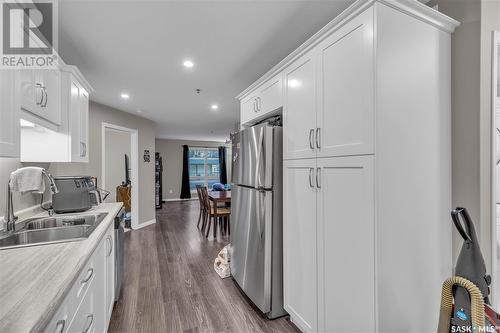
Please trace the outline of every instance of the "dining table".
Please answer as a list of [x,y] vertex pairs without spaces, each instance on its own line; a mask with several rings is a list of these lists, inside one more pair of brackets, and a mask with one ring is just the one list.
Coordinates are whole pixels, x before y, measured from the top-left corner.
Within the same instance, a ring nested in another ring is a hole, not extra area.
[[210,191],[209,190],[208,195],[209,200],[213,202],[214,206],[214,211],[216,214],[217,210],[217,207],[219,203],[230,203],[231,201],[231,191]]

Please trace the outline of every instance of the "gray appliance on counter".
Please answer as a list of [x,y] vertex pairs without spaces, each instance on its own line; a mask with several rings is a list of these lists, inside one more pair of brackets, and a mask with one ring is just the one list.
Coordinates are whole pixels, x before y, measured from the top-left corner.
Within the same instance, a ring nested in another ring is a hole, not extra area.
[[283,271],[282,226],[282,128],[268,123],[262,123],[238,132],[232,136],[232,192],[231,215],[231,234],[230,238],[231,246],[231,274],[241,289],[260,310],[270,318],[276,318],[286,314],[283,308]]
[[82,212],[90,209],[92,205],[91,198],[91,193],[96,188],[92,177],[88,176],[58,176],[54,178],[54,182],[60,192],[52,195],[52,205],[54,212],[61,213]]

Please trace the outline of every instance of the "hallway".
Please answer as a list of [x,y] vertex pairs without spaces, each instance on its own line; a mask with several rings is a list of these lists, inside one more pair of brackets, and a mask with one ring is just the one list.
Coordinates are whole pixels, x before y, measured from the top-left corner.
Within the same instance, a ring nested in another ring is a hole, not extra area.
[[269,321],[254,309],[244,297],[231,278],[221,280],[213,268],[213,262],[218,252],[229,241],[228,237],[219,237],[215,242],[211,235],[207,240],[196,226],[198,215],[198,201],[166,202],[162,209],[157,211],[157,221],[155,225],[127,233],[125,239],[125,269],[124,286],[120,300],[115,304],[109,332],[296,332],[294,326],[285,318]]

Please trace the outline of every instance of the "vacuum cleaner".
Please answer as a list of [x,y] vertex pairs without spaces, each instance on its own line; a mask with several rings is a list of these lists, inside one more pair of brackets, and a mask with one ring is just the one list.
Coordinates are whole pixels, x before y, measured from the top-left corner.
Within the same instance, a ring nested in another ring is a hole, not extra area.
[[452,221],[464,241],[455,268],[455,275],[443,282],[438,333],[468,332],[473,333],[485,332],[490,333],[500,333],[500,314],[494,311],[490,304],[489,297],[490,292],[491,276],[487,274],[484,259],[481,252],[474,225],[466,209],[459,207],[451,212]]

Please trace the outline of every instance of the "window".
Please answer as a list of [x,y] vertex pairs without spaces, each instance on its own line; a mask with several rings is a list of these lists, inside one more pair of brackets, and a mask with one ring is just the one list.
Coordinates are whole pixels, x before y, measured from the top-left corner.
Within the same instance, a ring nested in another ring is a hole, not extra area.
[[219,157],[218,148],[211,148],[189,147],[189,166],[190,188],[192,192],[196,192],[196,185],[206,186],[210,189],[214,183],[220,182]]

